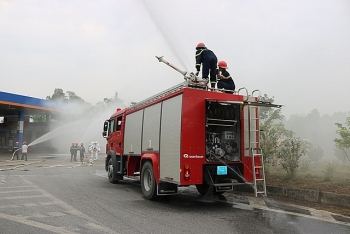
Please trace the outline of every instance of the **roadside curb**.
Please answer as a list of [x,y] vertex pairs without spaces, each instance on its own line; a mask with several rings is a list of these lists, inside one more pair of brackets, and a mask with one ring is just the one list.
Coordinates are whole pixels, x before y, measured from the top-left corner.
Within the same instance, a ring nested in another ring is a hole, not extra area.
[[[332,205],[345,208],[350,208],[350,195],[333,193],[331,192],[327,192],[315,190],[301,189],[287,188],[275,186],[270,186],[266,186],[268,196],[269,194],[287,198],[304,201],[307,201],[321,204]],[[235,186],[233,190],[240,192],[247,192],[252,193],[254,192],[253,188],[249,185],[241,185],[239,186]]]

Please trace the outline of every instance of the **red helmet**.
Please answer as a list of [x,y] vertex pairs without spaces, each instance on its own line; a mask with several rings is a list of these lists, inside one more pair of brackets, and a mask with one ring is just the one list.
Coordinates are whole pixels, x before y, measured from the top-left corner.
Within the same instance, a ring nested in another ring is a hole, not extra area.
[[23,141],[23,144],[26,144],[26,141]]
[[228,69],[227,63],[224,61],[219,61],[218,63],[218,67],[226,69]]
[[19,142],[16,142],[16,144],[19,144]]
[[84,143],[79,144],[82,145],[84,145]]
[[205,44],[201,42],[197,44],[196,49],[202,48],[206,48]]

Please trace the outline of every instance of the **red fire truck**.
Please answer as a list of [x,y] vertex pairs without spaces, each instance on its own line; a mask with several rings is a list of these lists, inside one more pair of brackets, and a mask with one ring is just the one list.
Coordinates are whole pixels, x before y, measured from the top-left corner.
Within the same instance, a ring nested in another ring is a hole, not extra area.
[[[259,106],[279,107],[281,106],[259,101],[259,96],[254,96],[255,90],[250,96],[244,87],[236,92],[214,90],[208,90],[206,83],[191,74],[182,71],[167,62],[161,57],[156,57],[160,60],[183,74],[185,78],[184,82],[125,109],[118,109],[109,119],[104,122],[103,131],[103,137],[107,139],[105,167],[110,183],[117,183],[127,177],[140,180],[143,195],[147,199],[155,199],[159,196],[176,194],[179,187],[194,185],[200,194],[212,193],[217,194],[232,190],[234,185],[238,184],[251,183],[255,189],[255,195],[262,193],[266,195],[266,188],[264,172],[263,157],[259,141]],[[260,181],[262,186],[258,186]]]

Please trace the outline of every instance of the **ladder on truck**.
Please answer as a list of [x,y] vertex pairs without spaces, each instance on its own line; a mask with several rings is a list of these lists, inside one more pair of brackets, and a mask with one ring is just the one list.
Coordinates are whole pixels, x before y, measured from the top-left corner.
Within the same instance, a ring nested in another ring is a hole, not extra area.
[[126,109],[134,109],[141,106],[154,101],[161,98],[166,96],[169,94],[173,93],[186,87],[197,88],[202,89],[206,89],[206,86],[194,86],[190,83],[192,82],[184,81],[179,84],[174,86],[159,93],[141,101],[136,103],[134,103],[129,107]]
[[183,82],[170,88],[159,93],[141,101],[136,103],[134,103],[128,108],[126,109],[134,109],[141,106],[153,101],[157,100],[158,99],[166,96],[167,95],[175,92],[182,89],[182,88],[187,87],[187,82]]
[[[255,196],[256,198],[260,194],[267,195],[265,175],[264,160],[263,154],[262,150],[260,146],[259,112],[259,106],[265,104],[259,101],[256,103],[251,103],[248,107],[249,129],[249,140],[250,154],[252,162],[253,185]],[[255,92],[260,90],[253,90],[252,95],[253,97]],[[256,161],[256,157],[260,158],[259,162]],[[256,178],[258,177],[257,173],[260,173],[260,178]],[[255,105],[259,103],[261,105]],[[260,93],[258,97],[260,97]]]

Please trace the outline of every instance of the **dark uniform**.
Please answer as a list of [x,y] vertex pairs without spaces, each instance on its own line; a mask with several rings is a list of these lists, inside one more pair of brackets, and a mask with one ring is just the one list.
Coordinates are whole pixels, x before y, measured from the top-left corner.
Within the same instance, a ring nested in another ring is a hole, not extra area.
[[199,73],[201,64],[202,64],[202,78],[204,79],[208,79],[210,73],[210,78],[211,88],[215,88],[216,80],[216,75],[217,61],[218,63],[217,58],[213,51],[209,50],[205,47],[197,47],[196,50],[196,56],[195,54],[196,62],[196,69]]
[[217,84],[218,88],[219,89],[223,89],[230,90],[234,91],[235,89],[235,84],[229,73],[226,69],[222,69],[221,72],[221,77]]
[[19,157],[19,152],[18,148],[19,150],[18,143],[17,141],[15,144],[15,146],[13,146],[13,152],[11,153],[15,154],[13,156],[14,159],[15,155],[18,161]]
[[71,160],[69,161],[72,161],[74,156],[74,149],[75,147],[73,142],[70,148]]
[[74,161],[77,161],[77,153],[79,149],[78,143],[75,143],[75,147],[74,145],[73,150]]
[[81,145],[79,149],[80,155],[80,160],[82,163],[84,158],[85,152],[85,146],[84,148],[83,143],[81,143]]

